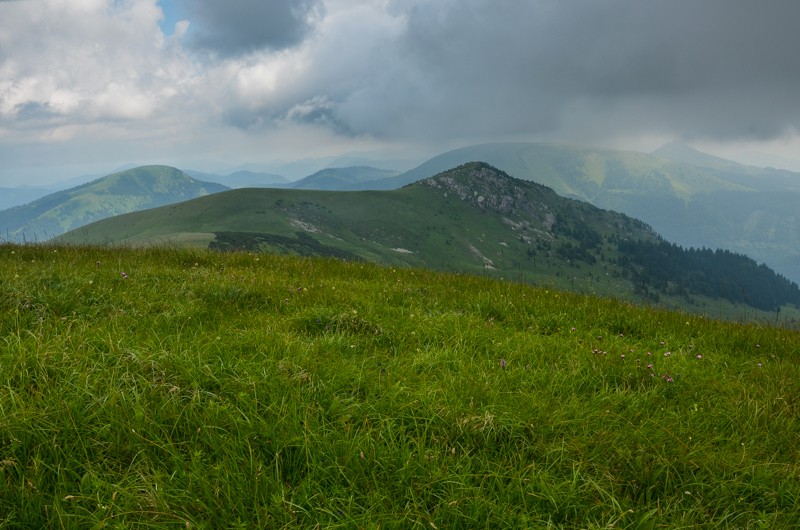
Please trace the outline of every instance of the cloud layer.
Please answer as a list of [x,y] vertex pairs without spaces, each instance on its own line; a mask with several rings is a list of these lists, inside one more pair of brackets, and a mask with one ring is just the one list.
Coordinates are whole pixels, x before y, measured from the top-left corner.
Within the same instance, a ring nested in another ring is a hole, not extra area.
[[632,0],[531,0],[230,0],[174,0],[185,18],[168,37],[162,32],[163,10],[159,0],[0,0],[0,162],[7,168],[58,162],[82,148],[91,160],[121,156],[142,161],[154,157],[226,156],[244,161],[279,156],[316,155],[322,150],[420,144],[430,146],[513,138],[547,138],[591,140],[648,135],[685,139],[760,141],[798,136],[800,109],[795,102],[800,89],[800,71],[793,56],[800,47],[800,2],[779,0],[765,4],[743,0],[699,0],[692,2],[643,2]]

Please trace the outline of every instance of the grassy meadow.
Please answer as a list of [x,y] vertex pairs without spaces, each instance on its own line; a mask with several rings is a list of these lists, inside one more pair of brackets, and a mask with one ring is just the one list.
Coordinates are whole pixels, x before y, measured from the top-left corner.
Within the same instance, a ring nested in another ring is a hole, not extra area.
[[794,528],[800,518],[800,332],[761,324],[723,323],[704,317],[485,278],[323,259],[193,250],[0,245],[0,528]]

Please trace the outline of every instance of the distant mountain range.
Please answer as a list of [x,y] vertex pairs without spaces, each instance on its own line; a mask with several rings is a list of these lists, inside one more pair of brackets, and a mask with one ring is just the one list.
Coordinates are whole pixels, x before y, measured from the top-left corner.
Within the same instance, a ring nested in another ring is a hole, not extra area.
[[367,166],[354,166],[343,168],[329,168],[321,170],[307,177],[293,183],[288,187],[295,189],[327,190],[336,191],[352,191],[373,189],[380,186],[380,182],[401,175],[399,171],[380,169]]
[[225,176],[191,170],[183,171],[166,166],[143,166],[112,174],[63,191],[32,188],[0,188],[0,206],[5,205],[5,209],[0,207],[0,241],[25,242],[43,241],[69,230],[99,219],[180,201],[233,188],[286,188],[332,190],[348,190],[369,189],[375,181],[397,176],[400,172],[364,166],[324,169],[293,183],[279,175],[248,171],[238,171]]
[[245,170],[237,171],[224,176],[219,174],[207,173],[194,170],[184,170],[184,172],[192,177],[202,181],[215,182],[230,188],[263,187],[285,187],[291,184],[289,180],[283,176],[269,173],[260,172],[256,172]]
[[[700,152],[682,144],[669,144],[650,154],[541,143],[502,143],[471,146],[444,153],[405,173],[365,166],[329,168],[293,182],[277,174],[241,171],[225,176],[189,171],[196,180],[223,183],[214,188],[209,184],[196,193],[201,195],[228,187],[257,187],[332,190],[390,190],[415,182],[464,163],[477,160],[485,161],[515,177],[547,185],[563,196],[583,200],[602,208],[615,210],[645,221],[664,237],[685,247],[723,249],[747,255],[766,264],[797,283],[800,279],[800,174],[786,171],[745,166]],[[166,196],[156,193],[150,201],[144,186],[135,199],[115,199],[113,208],[82,215],[87,206],[50,211],[41,204],[59,204],[68,195],[73,203],[98,204],[90,187],[81,186],[50,196],[13,213],[0,211],[0,239],[23,240],[40,240],[101,217],[189,198],[191,193]],[[91,196],[80,199],[85,192]]]
[[218,192],[229,189],[219,184],[199,181],[174,168],[163,166],[143,166],[107,176],[71,189],[50,194],[23,205],[0,211],[0,240],[16,242],[28,242],[45,241],[64,232],[97,220],[133,211],[151,208]]
[[366,166],[354,166],[350,167],[326,168],[298,180],[292,182],[280,175],[247,171],[239,171],[225,176],[191,170],[185,171],[190,175],[201,180],[221,183],[231,188],[280,188],[346,191],[381,188],[380,182],[385,179],[398,176],[402,172]]
[[[551,281],[576,290],[658,300],[662,297],[689,299],[693,296],[719,297],[771,311],[785,303],[800,304],[799,287],[745,257],[728,253],[694,253],[667,243],[645,224],[622,214],[597,208],[585,202],[563,198],[547,187],[515,178],[485,163],[469,163],[397,190],[348,192],[272,189],[233,190],[150,210],[127,214],[95,222],[57,238],[59,242],[85,244],[194,244],[220,250],[245,250],[334,257],[494,275],[526,281]],[[664,257],[654,262],[648,258],[655,254]]]

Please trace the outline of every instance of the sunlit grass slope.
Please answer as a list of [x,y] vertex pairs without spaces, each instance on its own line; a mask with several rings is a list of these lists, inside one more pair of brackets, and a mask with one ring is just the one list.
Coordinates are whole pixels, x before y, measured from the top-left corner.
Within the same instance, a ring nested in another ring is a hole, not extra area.
[[785,329],[733,324],[488,279],[318,259],[190,250],[148,250],[0,246],[0,528],[545,528],[793,528],[800,516],[800,334]]

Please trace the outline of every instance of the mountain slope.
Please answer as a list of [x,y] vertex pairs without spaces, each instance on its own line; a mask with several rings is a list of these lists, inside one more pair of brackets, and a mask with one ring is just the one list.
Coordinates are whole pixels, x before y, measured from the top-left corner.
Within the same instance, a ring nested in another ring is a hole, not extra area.
[[[657,246],[664,242],[647,225],[624,215],[599,209],[584,202],[562,198],[545,186],[513,178],[484,163],[470,163],[396,191],[336,192],[295,190],[235,190],[143,212],[132,213],[94,223],[58,238],[60,242],[101,244],[106,243],[142,244],[164,242],[205,245],[219,250],[240,249],[302,255],[317,255],[485,274],[528,281],[545,281],[582,291],[659,300],[662,296],[687,298],[692,292],[707,295],[717,290],[717,281],[704,273],[703,280],[690,284],[681,280],[687,269],[653,270],[651,263],[637,258],[643,245]],[[800,303],[800,290],[768,269],[758,273],[759,290],[771,294],[761,302],[748,295],[757,289],[745,285],[731,302],[757,303],[768,310],[787,302]],[[685,251],[674,246],[659,250],[667,253],[672,263],[686,263]],[[755,266],[753,261],[740,256],[733,268]],[[712,271],[717,257],[700,256]]]
[[689,146],[681,142],[672,142],[664,145],[652,152],[652,156],[678,163],[721,170],[742,171],[746,171],[747,167],[732,161],[704,153]]
[[110,175],[71,189],[50,194],[26,205],[0,211],[0,237],[12,241],[42,241],[94,221],[128,212],[150,208],[214,193],[228,189],[222,185],[195,180],[179,170],[165,166],[143,166]]
[[[482,160],[516,177],[544,184],[564,196],[585,200],[599,207],[615,210],[645,221],[667,239],[685,246],[723,248],[745,254],[774,268],[796,282],[800,282],[800,229],[800,174],[780,170],[749,167],[709,156],[684,146],[667,146],[653,155],[555,144],[527,143],[499,143],[471,146],[444,153],[397,177],[378,182],[382,190],[397,188],[422,179],[471,160]],[[735,200],[736,209],[730,207],[730,200]]]

